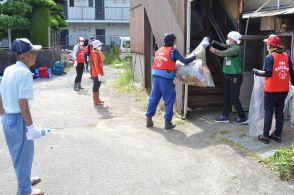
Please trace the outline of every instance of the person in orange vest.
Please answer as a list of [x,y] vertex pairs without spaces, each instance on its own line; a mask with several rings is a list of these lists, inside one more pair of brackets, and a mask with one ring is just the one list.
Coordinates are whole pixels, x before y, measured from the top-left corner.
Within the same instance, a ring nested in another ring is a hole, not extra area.
[[163,38],[164,46],[160,48],[156,51],[153,65],[152,69],[152,73],[153,79],[151,93],[149,99],[147,110],[145,114],[146,116],[146,127],[153,127],[153,123],[152,118],[155,115],[156,109],[161,98],[162,97],[164,101],[165,107],[165,116],[164,114],[165,122],[164,129],[168,130],[176,127],[172,123],[173,111],[173,107],[176,95],[175,86],[173,82],[176,72],[176,61],[179,60],[184,64],[188,64],[196,59],[195,55],[188,58],[184,58],[176,48],[176,36],[172,33],[166,33]]
[[105,58],[105,57],[101,50],[102,50],[102,47],[103,43],[102,43],[98,40],[96,40],[92,42],[93,49],[90,54],[90,58],[92,59],[92,72],[91,72],[93,83],[93,99],[94,105],[98,106],[103,104],[105,102],[101,100],[100,97],[99,89],[101,85],[101,77],[104,76],[103,66],[103,62]]
[[[263,70],[254,69],[252,70],[255,75],[265,77],[264,86],[264,108],[265,112],[264,123],[263,135],[259,135],[258,138],[262,143],[270,144],[269,137],[277,142],[281,142],[281,136],[283,127],[284,119],[284,115],[283,111],[284,107],[284,102],[289,90],[289,81],[291,77],[291,85],[294,85],[294,74],[291,61],[287,54],[283,51],[280,45],[280,38],[275,35],[271,35],[263,41],[266,43],[269,54],[265,58],[264,64],[263,66]],[[276,124],[275,131],[270,135],[269,133],[271,129],[273,113],[275,112]]]
[[79,91],[80,89],[84,89],[81,86],[81,82],[84,69],[85,57],[84,46],[83,48],[85,39],[82,37],[78,37],[78,43],[74,46],[73,53],[72,57],[73,56],[75,60],[76,68],[77,75],[75,79],[74,88],[75,91]]

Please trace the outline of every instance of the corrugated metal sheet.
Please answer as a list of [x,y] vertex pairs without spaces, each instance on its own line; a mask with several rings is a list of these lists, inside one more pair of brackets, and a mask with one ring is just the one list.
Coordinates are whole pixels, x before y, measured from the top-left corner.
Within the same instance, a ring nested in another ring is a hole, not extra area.
[[131,0],[131,3],[130,1],[131,4],[130,3],[131,8],[131,9],[136,7],[137,6],[138,6],[143,3],[143,0]]
[[185,5],[184,7],[186,1],[180,0],[144,0],[143,2],[147,15],[149,19],[154,36],[159,47],[163,46],[163,39],[162,41],[163,35],[167,32],[173,32],[177,37],[177,47],[180,52],[184,53],[185,39],[185,19],[184,15],[185,11]]
[[266,17],[280,15],[294,14],[294,7],[292,8],[290,8],[281,10],[277,10],[265,11],[254,13],[255,14],[251,13],[243,14],[242,18],[249,18],[250,15],[251,18]]
[[131,17],[130,26],[131,44],[131,52],[144,54],[144,9],[142,5],[134,8],[131,8]]
[[[244,0],[244,11],[252,11],[257,9],[264,4],[267,0]],[[282,8],[285,7],[293,7],[294,5],[294,4],[293,0],[279,0],[281,9]],[[273,0],[267,4],[263,9],[267,10],[272,9],[276,9],[278,4],[278,2],[277,0]]]

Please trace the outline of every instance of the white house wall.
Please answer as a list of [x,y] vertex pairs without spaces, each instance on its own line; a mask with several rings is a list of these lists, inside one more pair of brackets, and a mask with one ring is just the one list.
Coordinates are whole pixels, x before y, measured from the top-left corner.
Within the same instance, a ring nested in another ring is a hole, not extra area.
[[67,1],[68,9],[68,39],[67,46],[73,46],[76,42],[78,37],[82,36],[87,39],[89,39],[92,37],[96,37],[96,29],[105,29],[105,45],[109,45],[114,42],[114,43],[118,43],[119,41],[118,37],[123,36],[130,36],[129,23],[129,14],[130,0],[104,0],[104,14],[105,19],[100,21],[95,19],[95,0],[93,0],[93,7],[89,7],[89,0],[74,0],[74,7],[69,7],[70,1]]
[[104,3],[105,7],[130,7],[130,0],[105,0]]
[[128,36],[130,35],[129,28],[129,24],[114,24],[108,23],[110,24],[71,24],[68,26],[69,32],[69,46],[73,46],[76,42],[77,38],[80,36],[84,37],[85,39],[89,39],[96,36],[96,29],[105,29],[105,45],[110,45],[112,41],[118,42],[118,37],[123,36]]

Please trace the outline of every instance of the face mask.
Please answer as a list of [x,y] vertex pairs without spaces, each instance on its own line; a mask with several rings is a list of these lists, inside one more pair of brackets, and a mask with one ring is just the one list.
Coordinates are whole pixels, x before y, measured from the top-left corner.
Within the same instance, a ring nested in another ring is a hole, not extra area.
[[175,45],[174,43],[173,48],[176,48],[176,44]]
[[102,50],[102,46],[100,46],[97,48],[100,52]]
[[226,44],[229,45],[231,45],[230,40],[226,40]]
[[267,51],[270,52],[270,45],[267,45]]
[[79,45],[82,46],[84,45],[84,42],[80,42]]

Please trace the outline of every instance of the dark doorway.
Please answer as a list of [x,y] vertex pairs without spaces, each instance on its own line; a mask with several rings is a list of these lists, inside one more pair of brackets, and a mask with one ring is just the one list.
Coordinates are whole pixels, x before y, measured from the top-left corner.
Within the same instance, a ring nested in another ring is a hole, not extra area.
[[104,45],[105,43],[105,29],[96,29],[96,39],[103,43]]
[[69,3],[69,5],[70,7],[74,7],[74,0],[70,0]]
[[62,48],[67,48],[67,47],[69,43],[68,40],[69,42],[68,37],[69,33],[68,29],[64,29],[61,33],[61,42]]
[[95,10],[96,20],[103,20],[105,19],[104,12],[104,0],[95,0]]

